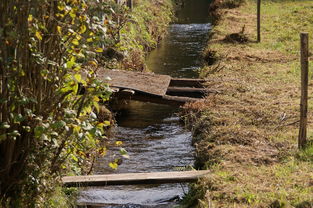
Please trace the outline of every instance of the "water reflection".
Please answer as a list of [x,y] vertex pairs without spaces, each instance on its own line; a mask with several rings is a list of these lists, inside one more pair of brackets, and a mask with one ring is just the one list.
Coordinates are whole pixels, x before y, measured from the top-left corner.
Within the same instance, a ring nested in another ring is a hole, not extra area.
[[181,77],[198,78],[199,70],[203,65],[201,56],[208,39],[208,32],[211,27],[211,24],[174,24],[169,27],[168,36],[164,38],[159,47],[155,50],[151,52],[147,59],[147,64],[150,70],[156,73],[170,75],[174,77]]

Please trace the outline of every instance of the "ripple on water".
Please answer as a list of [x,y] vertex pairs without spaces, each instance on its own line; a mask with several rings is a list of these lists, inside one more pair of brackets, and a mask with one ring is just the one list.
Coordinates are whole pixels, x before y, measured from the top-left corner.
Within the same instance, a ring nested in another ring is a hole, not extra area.
[[186,185],[172,184],[163,184],[165,185],[151,186],[116,186],[108,188],[109,187],[89,188],[84,190],[80,192],[78,204],[83,204],[92,202],[92,204],[104,204],[100,207],[110,207],[114,208],[121,207],[129,208],[134,207],[161,207],[160,205],[164,205],[162,207],[166,207],[170,204],[174,203],[182,197],[184,190],[188,190]]

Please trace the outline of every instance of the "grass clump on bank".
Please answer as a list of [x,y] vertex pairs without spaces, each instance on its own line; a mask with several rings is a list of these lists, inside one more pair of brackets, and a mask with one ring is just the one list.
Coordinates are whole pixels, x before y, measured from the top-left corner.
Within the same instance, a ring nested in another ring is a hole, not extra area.
[[[297,151],[300,93],[299,32],[306,31],[313,35],[312,22],[313,18],[311,10],[313,5],[311,1],[269,1],[262,3],[262,43],[256,43],[256,3],[252,1],[247,1],[238,8],[218,8],[219,18],[218,25],[214,28],[212,38],[208,45],[207,54],[208,60],[214,60],[213,65],[207,66],[202,70],[202,75],[208,79],[207,87],[216,90],[216,94],[209,94],[205,100],[186,105],[184,109],[187,122],[194,131],[198,167],[211,169],[213,174],[198,183],[194,189],[198,195],[192,199],[194,203],[199,196],[198,207],[269,207],[273,208],[288,207],[296,207],[300,208],[313,206],[313,178],[312,145],[304,151]],[[225,37],[241,31],[245,28],[243,33],[248,40],[244,43],[225,41]],[[311,122],[312,114],[309,110],[308,118]],[[312,110],[312,102],[310,98],[309,105]],[[309,132],[309,139],[312,139],[312,132]],[[313,125],[309,121],[309,131]],[[313,51],[312,43],[309,50]],[[310,79],[310,87],[313,83]]]
[[130,15],[130,19],[124,26],[120,32],[121,40],[117,45],[116,48],[125,54],[125,58],[121,62],[120,68],[128,70],[140,70],[142,71],[146,69],[144,62],[145,62],[145,55],[154,48],[156,48],[157,45],[166,33],[169,24],[173,17],[173,0],[147,1],[149,0],[136,0],[133,11],[131,11]]

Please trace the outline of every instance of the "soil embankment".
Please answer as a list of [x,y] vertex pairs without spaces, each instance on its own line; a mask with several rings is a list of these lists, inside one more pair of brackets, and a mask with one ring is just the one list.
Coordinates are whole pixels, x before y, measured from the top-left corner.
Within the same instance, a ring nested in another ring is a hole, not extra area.
[[[202,76],[208,79],[207,87],[217,92],[213,94],[209,94],[205,100],[184,106],[184,113],[187,123],[193,130],[195,144],[197,151],[197,167],[211,169],[213,174],[209,177],[195,185],[193,194],[186,201],[198,203],[199,207],[278,207],[312,207],[313,179],[313,147],[309,147],[304,151],[297,151],[297,143],[300,93],[299,32],[306,31],[313,34],[313,30],[310,26],[313,18],[311,1],[267,1],[262,4],[262,43],[256,43],[256,5],[254,1],[247,0],[245,3],[238,5],[231,1],[216,2],[214,5],[217,25],[213,30],[212,37],[205,54],[205,58],[209,65],[203,68]],[[309,122],[312,117],[312,111],[309,115]],[[313,127],[311,122],[308,129]],[[310,87],[313,84],[310,79]],[[313,102],[310,98],[309,104]]]

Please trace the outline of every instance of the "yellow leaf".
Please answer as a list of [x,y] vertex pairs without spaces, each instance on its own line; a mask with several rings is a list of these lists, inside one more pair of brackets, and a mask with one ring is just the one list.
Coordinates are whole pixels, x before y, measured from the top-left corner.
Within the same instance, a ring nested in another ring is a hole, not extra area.
[[92,112],[92,110],[91,106],[87,106],[89,107],[85,107],[84,110],[87,114],[88,113]]
[[57,12],[56,16],[59,17],[63,18],[64,16],[64,14],[58,13]]
[[62,28],[59,26],[57,26],[57,30],[59,34],[62,34]]
[[102,48],[98,48],[94,51],[99,52],[103,52],[103,49]]
[[100,108],[98,102],[94,102],[93,104],[97,111],[98,113],[100,110]]
[[87,29],[85,25],[82,25],[80,28],[80,32],[81,34],[85,33]]
[[31,22],[33,20],[33,16],[30,14],[28,17],[28,22]]
[[74,45],[79,45],[79,41],[77,39],[73,39],[72,42]]
[[73,132],[78,134],[80,132],[81,128],[80,126],[76,125],[73,127]]
[[76,38],[77,40],[81,40],[82,36],[78,34],[76,34]]
[[94,102],[99,102],[100,100],[98,96],[94,96],[93,99]]
[[109,167],[110,167],[115,170],[117,169],[118,165],[116,162],[111,162],[110,164],[109,162]]
[[115,144],[116,146],[120,146],[124,143],[121,141],[116,141]]
[[98,152],[101,156],[105,156],[107,152],[107,149],[104,147],[103,147],[99,149]]
[[63,11],[65,8],[65,6],[63,5],[58,5],[58,9],[61,11]]
[[76,14],[74,10],[71,10],[69,14],[71,18],[72,17],[74,20],[76,18]]
[[93,41],[93,39],[92,38],[88,38],[87,41],[89,43]]
[[74,77],[75,78],[77,82],[81,82],[82,79],[80,74],[75,74]]
[[104,127],[104,123],[98,123],[97,126],[97,128],[103,128]]
[[104,123],[107,127],[108,126],[110,125],[110,121],[104,121]]
[[37,31],[36,30],[35,36],[36,36],[38,40],[42,40],[42,36],[41,32]]
[[97,67],[99,65],[94,61],[89,61],[89,64]]

